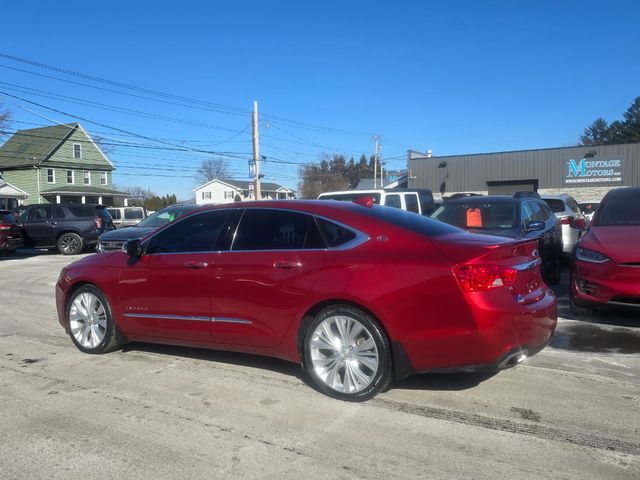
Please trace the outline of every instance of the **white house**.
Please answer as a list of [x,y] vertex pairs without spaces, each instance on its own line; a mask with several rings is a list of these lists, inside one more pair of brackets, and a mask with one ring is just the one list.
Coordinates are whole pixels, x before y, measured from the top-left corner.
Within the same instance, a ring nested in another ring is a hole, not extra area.
[[[194,189],[197,205],[212,204],[230,203],[234,202],[237,196],[241,200],[249,200],[249,181],[241,181],[229,179],[214,179]],[[262,199],[291,199],[295,198],[295,191],[275,183],[261,182],[261,193]]]

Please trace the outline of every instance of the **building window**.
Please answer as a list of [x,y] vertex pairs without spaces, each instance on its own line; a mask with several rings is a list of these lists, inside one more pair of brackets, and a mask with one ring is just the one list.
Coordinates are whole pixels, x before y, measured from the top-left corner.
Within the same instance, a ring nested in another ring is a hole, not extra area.
[[234,197],[234,191],[225,191],[224,194],[224,199],[233,199]]
[[100,172],[100,184],[103,185],[107,185],[108,183],[108,181],[107,172]]
[[73,154],[75,159],[81,159],[82,157],[82,151],[81,144],[77,143],[74,143],[73,146]]
[[90,185],[91,183],[91,175],[89,171],[84,171],[84,184],[86,185]]
[[72,170],[67,170],[66,174],[67,176],[67,183],[69,184],[73,184],[74,182],[74,171]]
[[211,199],[212,198],[212,194],[209,190],[208,192],[203,191],[202,194],[202,198],[203,200],[207,199]]
[[55,169],[47,169],[47,183],[54,184],[55,184]]

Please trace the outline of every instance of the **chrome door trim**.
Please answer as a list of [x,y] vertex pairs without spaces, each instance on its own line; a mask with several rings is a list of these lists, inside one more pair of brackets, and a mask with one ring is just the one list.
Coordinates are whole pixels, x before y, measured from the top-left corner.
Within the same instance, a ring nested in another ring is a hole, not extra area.
[[249,320],[242,319],[229,317],[211,317],[211,321],[215,323],[222,323],[243,324],[252,324],[253,322]]
[[125,313],[123,314],[125,317],[138,318],[148,318],[152,319],[175,320],[198,321],[203,321],[207,322],[212,320],[207,316],[190,316],[170,315],[145,313],[141,314],[135,313]]

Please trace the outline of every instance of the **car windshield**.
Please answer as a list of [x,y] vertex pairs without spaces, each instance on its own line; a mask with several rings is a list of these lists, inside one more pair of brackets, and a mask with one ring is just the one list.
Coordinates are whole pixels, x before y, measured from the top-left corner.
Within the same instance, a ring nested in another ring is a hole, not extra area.
[[503,229],[514,228],[517,222],[516,207],[516,202],[490,202],[484,201],[478,202],[451,203],[445,202],[433,213],[432,218],[461,228],[470,229]]
[[185,213],[194,209],[195,205],[190,207],[178,208],[173,207],[161,210],[149,216],[137,224],[135,225],[139,227],[156,228],[172,222]]
[[640,203],[637,198],[619,196],[608,199],[600,205],[594,223],[595,226],[623,226],[640,225]]

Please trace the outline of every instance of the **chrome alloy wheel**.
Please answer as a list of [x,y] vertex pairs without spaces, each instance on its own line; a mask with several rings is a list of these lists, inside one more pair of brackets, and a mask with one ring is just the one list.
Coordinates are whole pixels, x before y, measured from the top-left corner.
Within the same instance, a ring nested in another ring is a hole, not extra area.
[[357,320],[348,316],[331,316],[320,323],[313,332],[309,346],[313,368],[317,376],[328,386],[335,391],[343,393],[353,393],[361,391],[370,385],[379,369],[379,354],[373,335],[364,325]]
[[107,329],[107,314],[104,306],[97,296],[88,292],[84,292],[77,296],[73,301],[70,309],[69,322],[71,332],[78,344],[85,348],[90,349],[96,348],[104,340]]
[[80,245],[79,240],[74,236],[66,236],[61,240],[60,247],[63,252],[67,254],[72,253],[77,251]]

